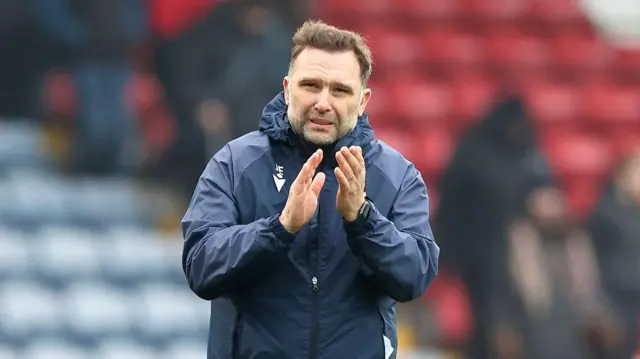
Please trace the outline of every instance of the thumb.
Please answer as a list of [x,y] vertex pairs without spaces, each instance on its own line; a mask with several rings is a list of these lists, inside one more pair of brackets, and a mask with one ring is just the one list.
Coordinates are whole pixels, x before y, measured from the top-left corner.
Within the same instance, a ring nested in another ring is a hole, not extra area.
[[315,176],[311,185],[311,191],[316,195],[314,196],[318,197],[322,188],[324,184],[325,180],[326,177],[324,173],[320,172]]

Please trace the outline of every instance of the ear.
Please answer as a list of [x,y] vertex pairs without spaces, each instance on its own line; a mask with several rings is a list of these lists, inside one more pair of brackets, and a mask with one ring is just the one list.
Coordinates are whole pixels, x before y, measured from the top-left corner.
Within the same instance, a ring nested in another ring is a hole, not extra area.
[[290,82],[289,76],[285,76],[283,80],[283,87],[285,99],[285,103],[288,105],[289,105],[289,101],[290,93],[289,88]]
[[359,116],[362,116],[364,113],[367,105],[371,97],[372,93],[371,89],[367,88],[362,91],[360,98],[359,111]]

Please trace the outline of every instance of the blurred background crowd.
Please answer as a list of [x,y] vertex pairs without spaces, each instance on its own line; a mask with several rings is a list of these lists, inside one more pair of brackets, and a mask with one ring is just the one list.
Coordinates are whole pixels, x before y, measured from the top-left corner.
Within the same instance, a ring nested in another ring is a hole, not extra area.
[[287,69],[292,32],[306,19],[312,17],[365,34],[374,54],[373,96],[367,111],[377,136],[399,150],[420,169],[429,187],[434,231],[442,250],[440,274],[423,299],[399,307],[400,358],[534,359],[631,359],[639,342],[640,295],[640,3],[629,0],[0,0],[0,359],[167,358],[205,358],[209,304],[190,294],[180,268],[181,242],[178,225],[198,177],[211,155],[229,140],[256,129],[262,108],[279,90]]

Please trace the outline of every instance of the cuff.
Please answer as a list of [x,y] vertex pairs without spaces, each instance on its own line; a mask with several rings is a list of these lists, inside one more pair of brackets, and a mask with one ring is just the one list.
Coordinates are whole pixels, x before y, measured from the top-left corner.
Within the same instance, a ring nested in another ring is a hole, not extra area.
[[277,238],[284,243],[288,244],[292,243],[295,238],[295,234],[288,232],[285,228],[280,221],[279,216],[280,218],[280,213],[276,214],[278,215],[273,216],[269,219],[268,228],[274,235]]
[[374,204],[370,201],[371,207],[371,211],[367,219],[364,223],[360,223],[357,221],[350,222],[344,221],[344,228],[346,232],[348,237],[358,237],[363,236],[373,231],[375,223],[380,214]]

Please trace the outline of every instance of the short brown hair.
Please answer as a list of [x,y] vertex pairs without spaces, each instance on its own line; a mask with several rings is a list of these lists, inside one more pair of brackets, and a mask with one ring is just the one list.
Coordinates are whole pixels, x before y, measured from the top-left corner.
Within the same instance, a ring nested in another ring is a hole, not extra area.
[[359,64],[362,83],[365,86],[372,72],[373,62],[371,52],[364,38],[358,33],[338,28],[324,23],[318,20],[307,20],[296,32],[293,37],[293,43],[290,66],[302,51],[308,47],[331,52],[353,51]]

